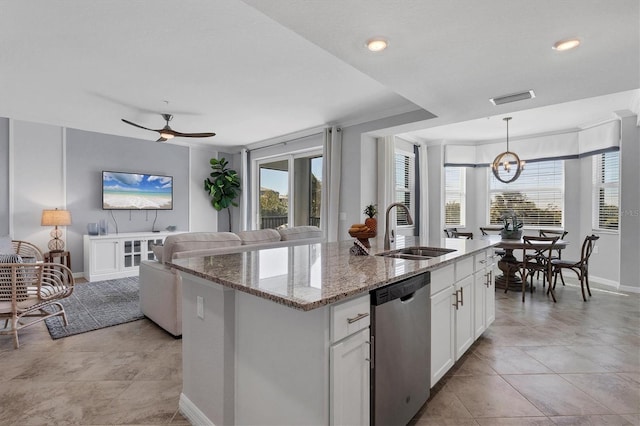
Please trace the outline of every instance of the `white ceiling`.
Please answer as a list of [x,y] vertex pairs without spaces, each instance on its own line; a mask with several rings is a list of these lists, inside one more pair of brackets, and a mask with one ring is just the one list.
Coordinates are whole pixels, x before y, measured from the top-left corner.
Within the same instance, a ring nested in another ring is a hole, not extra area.
[[[1,2],[0,24],[0,116],[155,141],[157,134],[123,124],[121,117],[154,129],[164,125],[160,112],[175,114],[171,126],[180,132],[216,132],[218,136],[197,141],[221,147],[241,146],[330,124],[348,124],[423,108],[438,117],[416,126],[407,136],[430,140],[491,140],[504,136],[503,115],[514,115],[509,131],[515,136],[579,127],[611,117],[612,111],[630,109],[640,89],[640,9],[638,0],[601,1],[597,0],[453,0],[329,0],[319,1],[281,0],[145,0],[129,1],[38,0]],[[495,107],[487,99],[529,89],[536,90],[536,99]],[[390,44],[387,50],[375,55],[364,48],[365,40],[373,36],[386,36]],[[556,40],[575,36],[583,40],[580,48],[562,53],[550,49]]]

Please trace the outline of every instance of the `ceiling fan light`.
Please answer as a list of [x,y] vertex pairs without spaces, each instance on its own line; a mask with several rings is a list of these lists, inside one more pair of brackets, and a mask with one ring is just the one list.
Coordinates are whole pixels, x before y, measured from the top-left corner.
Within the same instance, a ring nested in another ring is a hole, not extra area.
[[160,132],[160,136],[165,139],[171,139],[175,136],[173,134],[169,133]]

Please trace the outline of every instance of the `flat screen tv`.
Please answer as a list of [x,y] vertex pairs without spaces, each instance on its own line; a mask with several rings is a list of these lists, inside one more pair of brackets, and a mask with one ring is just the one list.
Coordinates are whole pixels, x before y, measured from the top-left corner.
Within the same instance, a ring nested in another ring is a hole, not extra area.
[[102,171],[102,208],[105,210],[173,210],[173,178],[169,176],[154,175],[148,174],[106,171]]

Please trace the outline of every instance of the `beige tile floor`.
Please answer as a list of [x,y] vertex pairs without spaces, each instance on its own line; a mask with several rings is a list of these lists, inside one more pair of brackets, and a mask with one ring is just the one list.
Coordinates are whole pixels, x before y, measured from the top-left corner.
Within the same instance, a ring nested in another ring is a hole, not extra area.
[[[540,290],[528,295],[524,305],[518,293],[497,293],[496,321],[433,390],[431,398],[411,423],[420,425],[640,425],[640,295],[593,289],[593,296],[589,302],[582,302],[577,287],[558,288],[558,304],[553,304]],[[118,326],[52,341],[43,323],[22,331],[20,349],[13,350],[11,336],[0,336],[0,425],[42,425],[189,424],[177,411],[181,382],[181,340],[172,337],[146,319]]]
[[539,287],[533,294],[527,293],[526,301],[522,304],[519,293],[496,292],[496,321],[435,387],[429,400],[411,423],[418,426],[441,425],[640,425],[640,295],[619,293],[592,283],[592,299],[583,303],[576,280],[568,279],[565,288],[556,287],[558,301],[555,305]]

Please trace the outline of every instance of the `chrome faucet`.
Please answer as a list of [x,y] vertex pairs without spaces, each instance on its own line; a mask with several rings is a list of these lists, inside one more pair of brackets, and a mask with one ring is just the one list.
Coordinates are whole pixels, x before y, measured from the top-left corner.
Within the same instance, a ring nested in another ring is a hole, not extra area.
[[385,221],[385,227],[384,246],[384,250],[390,250],[389,225],[389,215],[390,211],[394,206],[401,207],[404,209],[407,215],[407,224],[412,226],[413,221],[411,216],[409,210],[405,204],[398,202],[396,202],[389,205],[386,210]]

